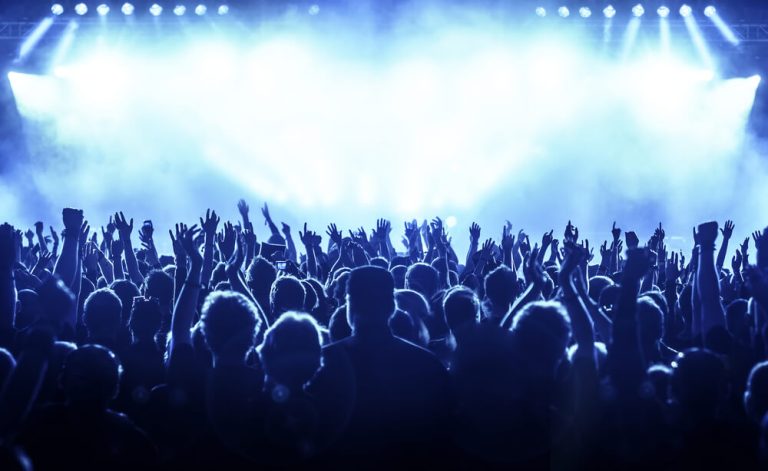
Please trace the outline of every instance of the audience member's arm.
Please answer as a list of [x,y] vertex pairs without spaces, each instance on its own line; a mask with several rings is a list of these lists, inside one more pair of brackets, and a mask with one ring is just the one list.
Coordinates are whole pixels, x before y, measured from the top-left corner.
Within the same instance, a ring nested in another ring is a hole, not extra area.
[[171,353],[176,345],[191,344],[191,330],[198,302],[199,294],[201,290],[201,274],[203,267],[203,260],[193,240],[199,231],[196,225],[181,233],[181,243],[190,261],[187,277],[181,288],[173,313],[171,327],[172,336],[170,346]]
[[596,360],[594,346],[594,333],[593,324],[586,306],[578,292],[574,279],[578,274],[579,267],[587,256],[587,252],[576,244],[572,244],[559,273],[559,279],[563,292],[563,301],[568,311],[571,320],[574,339],[578,347],[578,355],[587,360],[592,370],[596,370]]
[[283,235],[286,241],[287,252],[286,250],[287,259],[292,261],[298,265],[298,255],[294,241],[293,241],[290,229],[290,226],[283,222],[282,225],[282,229]]
[[281,237],[279,231],[277,227],[274,223],[270,215],[267,203],[265,203],[262,209],[262,213],[265,219],[265,225],[269,226],[270,231],[273,235]]
[[18,262],[17,239],[18,235],[13,227],[6,223],[0,226],[0,332],[5,332],[9,333],[13,332],[17,298],[14,274],[14,269]]
[[119,235],[119,239],[122,244],[122,248],[125,255],[126,266],[129,278],[137,287],[141,287],[144,280],[139,269],[138,263],[132,246],[131,235],[133,228],[133,217],[128,222],[122,212],[117,212],[114,217],[116,229]]
[[215,211],[208,209],[206,212],[205,221],[201,216],[200,224],[204,237],[204,249],[201,282],[202,286],[207,286],[210,281],[213,268],[213,264],[214,244],[218,225],[220,220]]
[[542,266],[538,261],[537,253],[538,249],[534,248],[527,260],[524,268],[526,272],[526,279],[530,280],[529,284],[524,292],[515,302],[507,315],[502,320],[501,324],[502,328],[509,329],[512,325],[515,316],[519,310],[529,303],[540,299],[543,288],[546,281],[546,275]]
[[712,328],[725,325],[725,316],[724,309],[720,300],[720,290],[714,255],[715,243],[718,232],[718,223],[713,221],[699,225],[698,234],[700,244],[699,259],[696,282],[702,312],[701,327],[704,337]]
[[65,230],[62,235],[64,240],[62,247],[61,255],[58,257],[54,272],[67,286],[71,286],[74,282],[77,268],[79,254],[78,253],[80,232],[83,222],[83,211],[69,208],[65,208],[62,213]]
[[724,265],[728,249],[729,241],[732,236],[733,232],[735,226],[731,220],[726,220],[724,228],[720,229],[723,239],[717,256],[716,263],[716,268],[718,276],[721,272]]

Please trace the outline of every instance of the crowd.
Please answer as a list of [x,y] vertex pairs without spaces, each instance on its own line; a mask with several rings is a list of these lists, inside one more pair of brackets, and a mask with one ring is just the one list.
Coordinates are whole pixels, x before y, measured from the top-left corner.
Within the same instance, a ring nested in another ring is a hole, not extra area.
[[734,223],[706,222],[695,227],[692,253],[668,251],[662,224],[645,243],[614,225],[597,254],[569,220],[560,240],[550,231],[537,241],[505,224],[500,240],[482,239],[479,225],[469,227],[470,250],[463,258],[454,251],[442,220],[405,222],[401,251],[394,248],[391,222],[381,219],[367,232],[362,228],[344,233],[331,223],[324,237],[306,227],[295,233],[285,224],[278,228],[265,205],[262,211],[270,236],[258,241],[246,202],[239,201],[240,221],[224,223],[210,210],[195,225],[178,224],[169,232],[174,254],[159,255],[151,220],[138,227],[120,212],[93,234],[81,210],[64,208],[61,234],[39,222],[25,232],[3,223],[0,234],[0,469],[198,469],[279,468],[346,469],[439,467],[454,469],[759,469],[768,467],[768,322],[768,233],[758,231],[738,246],[726,267]]

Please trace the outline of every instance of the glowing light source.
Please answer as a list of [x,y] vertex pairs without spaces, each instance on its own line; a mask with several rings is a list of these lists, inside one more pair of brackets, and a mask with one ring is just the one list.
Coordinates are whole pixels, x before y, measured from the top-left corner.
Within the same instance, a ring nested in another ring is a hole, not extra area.
[[75,12],[79,15],[84,15],[88,12],[88,8],[86,4],[84,3],[78,3],[75,7]]
[[657,14],[662,18],[666,18],[668,17],[670,13],[670,9],[666,6],[662,6],[657,9]]
[[711,6],[707,6],[704,10],[704,15],[709,18],[713,17],[717,12],[716,8],[714,6],[710,5]]
[[320,10],[320,6],[316,4],[312,4],[308,9],[308,14],[314,16],[319,14]]
[[224,4],[219,6],[217,11],[219,15],[227,15],[229,12],[229,6]]
[[570,11],[567,6],[562,6],[558,8],[558,13],[561,17],[565,18],[569,16],[570,15]]
[[632,14],[636,17],[642,17],[645,12],[645,10],[642,4],[636,4],[632,9]]
[[105,16],[109,13],[110,9],[109,5],[103,4],[99,4],[96,10],[99,16]]
[[547,13],[546,9],[543,7],[540,6],[535,9],[535,11],[536,15],[540,17],[546,17]]
[[57,3],[58,4],[53,4],[51,8],[51,13],[56,16],[63,14],[64,10],[63,6],[62,5]]
[[154,16],[158,16],[162,14],[163,9],[161,5],[154,3],[149,9],[150,14]]
[[579,13],[582,18],[587,18],[591,17],[592,13],[590,8],[588,7],[582,7],[579,9]]
[[133,14],[135,9],[135,7],[130,3],[124,3],[121,8],[122,13],[127,16],[129,16]]
[[691,16],[692,14],[692,9],[689,5],[685,4],[680,7],[680,8],[679,12],[682,17],[686,18]]
[[206,14],[207,12],[207,8],[204,4],[200,4],[195,7],[195,14],[199,16],[202,16]]
[[610,19],[614,17],[616,15],[616,11],[614,7],[611,5],[609,5],[604,8],[603,13],[605,17]]
[[183,5],[176,5],[173,10],[173,12],[176,16],[180,16],[184,15],[186,11],[186,7]]

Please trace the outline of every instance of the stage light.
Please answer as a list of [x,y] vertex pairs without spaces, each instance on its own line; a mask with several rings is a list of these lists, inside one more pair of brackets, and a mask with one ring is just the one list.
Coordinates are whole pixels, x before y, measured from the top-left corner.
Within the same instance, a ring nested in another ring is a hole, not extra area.
[[159,5],[155,3],[149,9],[150,14],[157,17],[157,16],[161,15],[163,10],[162,6]]
[[318,15],[320,11],[320,9],[319,5],[315,4],[314,4],[309,7],[308,12],[309,15],[314,16]]
[[180,16],[184,15],[186,11],[186,7],[183,5],[176,5],[173,10],[173,12],[176,16]]
[[108,14],[110,10],[109,6],[105,4],[100,4],[97,8],[97,12],[99,16],[104,16]]
[[641,17],[645,13],[645,9],[644,8],[641,4],[636,4],[632,9],[632,14],[636,17]]
[[78,3],[75,7],[75,12],[79,15],[84,15],[88,12],[88,8],[86,4],[82,3]]
[[616,11],[614,7],[611,5],[609,5],[604,8],[603,13],[605,17],[610,19],[614,17],[616,15]]
[[199,16],[202,16],[206,14],[207,12],[207,8],[204,4],[200,4],[195,7],[195,14]]
[[135,9],[135,7],[130,3],[124,3],[121,8],[122,13],[127,16],[129,16],[133,14]]
[[717,12],[716,8],[714,6],[710,5],[711,6],[707,6],[704,10],[704,15],[709,18],[713,17]]
[[562,6],[558,8],[558,13],[561,17],[566,18],[570,15],[570,11],[567,6]]
[[229,12],[229,6],[227,5],[220,5],[217,11],[219,15],[227,15]]
[[657,12],[660,18],[666,18],[668,17],[670,13],[670,9],[666,6],[662,6],[658,8]]
[[547,13],[546,9],[545,8],[540,6],[541,7],[537,7],[535,10],[536,15],[540,17],[546,17]]
[[692,9],[689,5],[685,4],[681,6],[679,11],[681,16],[685,18],[690,17],[692,13]]
[[64,10],[63,6],[60,4],[53,4],[51,8],[51,13],[56,16],[63,14]]
[[588,7],[582,7],[579,9],[579,13],[582,18],[587,18],[591,17],[592,13],[590,8]]

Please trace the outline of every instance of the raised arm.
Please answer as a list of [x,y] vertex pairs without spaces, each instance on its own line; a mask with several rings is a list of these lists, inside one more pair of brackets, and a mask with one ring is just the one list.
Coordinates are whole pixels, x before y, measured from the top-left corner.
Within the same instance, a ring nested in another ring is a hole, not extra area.
[[289,225],[283,222],[281,224],[283,235],[286,241],[286,249],[287,260],[291,260],[295,263],[298,263],[298,255],[294,241],[292,238],[291,229]]
[[[16,297],[17,299],[14,272],[15,266],[17,265],[19,254],[17,250],[17,233],[13,227],[6,223],[0,226],[0,340],[10,342],[13,337],[16,308]],[[10,345],[1,345],[5,347],[10,347]]]
[[723,237],[723,240],[721,244],[717,255],[716,264],[716,268],[718,276],[721,272],[724,265],[728,249],[729,241],[732,236],[733,232],[735,226],[731,220],[726,220],[724,227],[720,231]]
[[178,296],[174,309],[171,326],[172,336],[170,346],[171,353],[176,345],[185,344],[191,344],[191,330],[201,289],[201,274],[203,267],[203,260],[193,240],[199,231],[198,226],[193,226],[180,234],[181,243],[190,261],[186,280],[183,284]]
[[567,254],[559,273],[559,280],[563,293],[563,301],[568,311],[571,320],[574,338],[578,347],[578,355],[588,361],[591,369],[596,370],[596,360],[594,346],[594,332],[593,323],[586,306],[578,292],[575,277],[580,276],[577,272],[580,266],[588,256],[586,250],[570,242],[566,242]]
[[83,211],[70,208],[65,208],[62,213],[65,230],[63,233],[63,242],[61,254],[57,260],[54,272],[66,285],[71,287],[75,279],[78,261],[79,240],[81,227],[83,223]]
[[315,245],[319,246],[321,242],[320,236],[313,232],[307,230],[307,223],[304,223],[304,231],[299,233],[300,239],[305,248],[307,259],[307,271],[310,277],[317,279],[319,279],[318,274],[316,257],[315,252]]
[[718,229],[718,222],[712,221],[698,226],[698,237],[700,245],[699,254],[699,260],[696,278],[697,290],[701,302],[702,318],[702,333],[705,339],[707,334],[712,328],[725,325],[725,313],[720,298],[719,278],[716,269],[714,252]]
[[205,219],[200,218],[200,224],[204,237],[204,249],[202,269],[201,279],[200,283],[206,287],[210,281],[213,265],[214,244],[218,225],[220,220],[215,211],[208,209],[206,212]]
[[187,256],[181,240],[183,236],[188,229],[186,225],[182,223],[175,224],[175,236],[173,231],[169,230],[169,234],[172,244],[175,262],[174,281],[174,304],[178,299],[182,286],[187,274]]
[[136,257],[132,247],[131,235],[133,228],[133,219],[127,220],[122,212],[117,212],[114,217],[116,229],[119,235],[119,239],[122,244],[122,248],[125,255],[126,266],[129,278],[137,287],[141,287],[144,281],[140,271]]
[[274,223],[270,215],[267,203],[265,203],[262,209],[262,213],[265,219],[265,223],[269,228],[272,234],[273,235],[280,236],[280,233],[277,227]]
[[465,270],[473,271],[474,267],[473,258],[474,254],[478,251],[480,234],[481,234],[481,228],[478,224],[473,222],[469,229],[470,237],[470,243],[465,262]]

